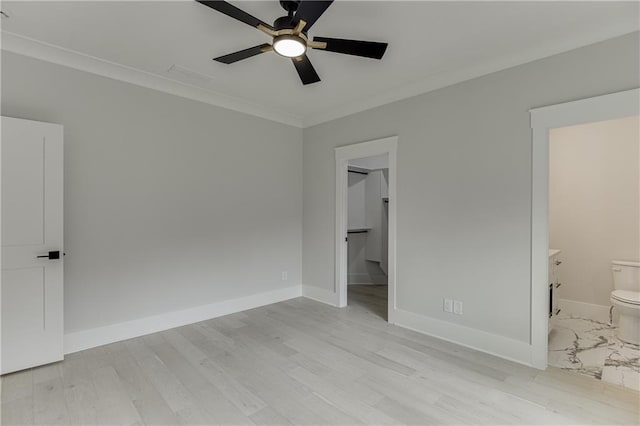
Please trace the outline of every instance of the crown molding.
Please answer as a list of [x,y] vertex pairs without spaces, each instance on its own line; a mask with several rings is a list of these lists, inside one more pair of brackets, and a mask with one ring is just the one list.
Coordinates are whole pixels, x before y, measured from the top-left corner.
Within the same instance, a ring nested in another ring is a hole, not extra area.
[[166,77],[92,56],[6,31],[1,32],[1,49],[10,52],[117,80],[178,96],[269,120],[300,128],[302,127],[301,117],[260,105],[241,98],[231,96],[173,80]]
[[486,62],[479,65],[458,70],[434,75],[371,97],[367,97],[340,107],[308,116],[303,119],[302,127],[307,128],[388,104],[413,97],[500,71],[604,41],[638,32],[638,28],[607,28],[600,31],[595,31],[580,37],[573,37],[539,48],[524,50],[517,54]]
[[405,99],[413,97],[496,72],[618,37],[638,32],[638,28],[623,28],[617,27],[594,31],[585,36],[569,38],[540,48],[522,50],[516,55],[508,56],[474,66],[450,72],[445,72],[369,97],[302,117],[288,112],[261,105],[241,98],[227,95],[120,64],[2,30],[1,49],[7,51],[133,84],[235,111],[300,128],[310,127]]

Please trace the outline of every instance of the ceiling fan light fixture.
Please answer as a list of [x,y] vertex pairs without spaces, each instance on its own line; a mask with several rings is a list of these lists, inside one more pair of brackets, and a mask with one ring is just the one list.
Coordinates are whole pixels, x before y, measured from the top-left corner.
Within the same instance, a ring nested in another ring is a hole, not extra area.
[[282,56],[286,57],[291,58],[299,57],[305,53],[307,48],[304,40],[300,37],[293,35],[281,35],[274,38],[273,44],[273,48],[275,52]]
[[308,32],[335,0],[280,0],[280,4],[287,12],[286,16],[282,16],[276,19],[272,25],[268,24],[224,0],[207,1],[203,0],[195,0],[205,6],[254,28],[264,33],[272,38],[272,44],[266,43],[214,58],[218,63],[231,64],[268,52],[275,52],[279,55],[290,59],[296,70],[303,85],[316,83],[321,80],[305,52],[309,49],[316,49],[343,54],[375,59],[382,59],[388,45],[387,43],[357,40],[321,37],[309,38]]

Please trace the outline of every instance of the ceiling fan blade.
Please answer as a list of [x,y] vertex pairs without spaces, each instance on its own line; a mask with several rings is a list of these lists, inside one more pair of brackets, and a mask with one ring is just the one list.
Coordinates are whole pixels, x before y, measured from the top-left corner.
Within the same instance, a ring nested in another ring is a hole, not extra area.
[[215,58],[213,59],[216,61],[227,64],[231,64],[244,59],[272,50],[271,44],[266,43],[261,45],[256,46],[229,54]]
[[311,63],[306,54],[304,54],[299,57],[291,59],[298,73],[303,84],[304,85],[315,83],[321,81],[317,73]]
[[195,0],[198,2],[230,17],[257,28],[260,24],[268,28],[272,28],[272,26],[249,14],[225,1],[219,0],[212,0],[208,1],[202,0]]
[[333,2],[333,0],[322,1],[310,0],[302,0],[297,9],[295,16],[296,20],[304,20],[306,23],[304,30],[305,32],[309,30],[314,24]]
[[314,37],[313,42],[326,42],[326,48],[320,50],[324,50],[339,53],[377,59],[381,59],[386,51],[388,44],[385,43],[366,41],[342,39],[319,37]]

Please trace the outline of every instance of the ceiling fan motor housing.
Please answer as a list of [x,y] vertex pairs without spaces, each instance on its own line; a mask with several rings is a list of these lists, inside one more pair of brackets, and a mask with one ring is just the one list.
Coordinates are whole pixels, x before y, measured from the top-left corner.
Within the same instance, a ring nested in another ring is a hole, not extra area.
[[297,9],[300,2],[300,0],[280,0],[279,2],[282,7],[290,14],[293,14]]
[[273,28],[277,31],[284,29],[294,29],[297,23],[293,17],[291,16],[283,16],[278,18],[274,21]]

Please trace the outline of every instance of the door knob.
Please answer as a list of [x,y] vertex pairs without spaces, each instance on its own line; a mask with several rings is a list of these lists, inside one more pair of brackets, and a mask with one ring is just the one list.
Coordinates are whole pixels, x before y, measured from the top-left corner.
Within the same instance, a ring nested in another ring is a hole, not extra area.
[[47,255],[42,255],[36,257],[38,258],[47,258],[50,260],[60,259],[60,251],[49,251]]

